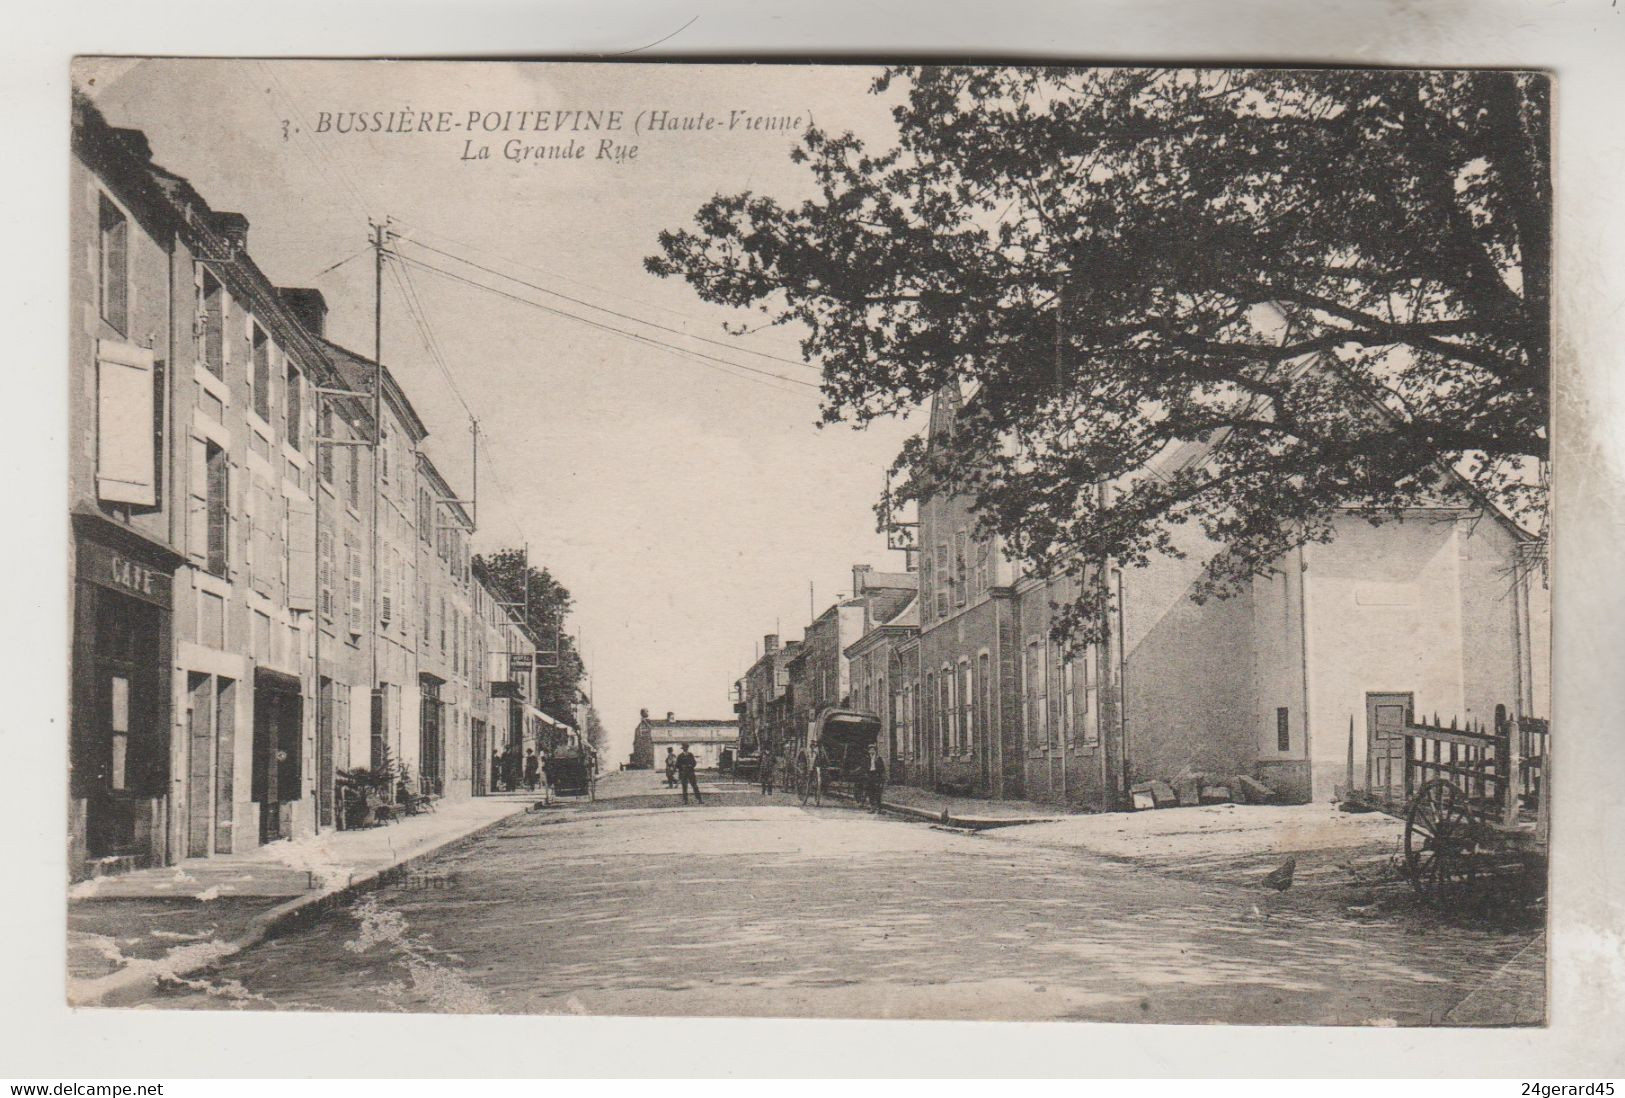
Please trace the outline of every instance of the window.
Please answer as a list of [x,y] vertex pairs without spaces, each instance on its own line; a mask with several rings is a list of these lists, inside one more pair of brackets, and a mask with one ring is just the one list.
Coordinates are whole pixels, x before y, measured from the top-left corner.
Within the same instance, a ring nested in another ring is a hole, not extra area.
[[285,438],[288,445],[297,451],[302,446],[302,422],[303,408],[302,375],[293,361],[289,360],[286,365],[284,400],[285,424]]
[[[991,704],[990,655],[984,652],[978,657],[977,670],[978,702],[978,726],[984,735],[991,736],[992,723],[991,718]],[[974,751],[974,742],[971,747]]]
[[116,791],[123,791],[127,786],[127,764],[128,756],[130,679],[123,675],[112,675],[110,681],[110,729],[112,736],[111,786]]
[[921,588],[920,613],[922,623],[931,621],[934,602],[935,574],[933,555],[928,551],[922,554],[920,577]]
[[267,334],[257,325],[251,324],[249,334],[251,359],[250,378],[254,412],[263,421],[270,422],[271,377],[270,368],[271,349]]
[[392,441],[386,424],[381,423],[379,433],[377,452],[377,459],[379,463],[379,476],[381,483],[387,485],[389,481],[390,471],[390,457]]
[[976,696],[972,665],[967,661],[962,661],[959,668],[960,680],[960,710],[959,747],[963,753],[970,754],[974,751],[975,728],[974,712]]
[[954,737],[955,712],[953,704],[953,696],[954,683],[951,669],[944,667],[938,682],[938,740],[942,753],[951,753],[954,746]]
[[976,595],[984,594],[991,588],[991,536],[983,536],[976,539],[975,546],[975,554],[976,558],[974,587]]
[[1027,646],[1024,665],[1026,740],[1028,749],[1035,750],[1044,746],[1048,736],[1048,719],[1046,690],[1047,666],[1045,647],[1039,640],[1031,640]]
[[927,673],[924,682],[924,689],[919,700],[918,718],[921,753],[931,750],[934,745],[927,743],[928,738],[934,736],[936,727],[936,713],[935,709],[936,693],[936,678],[934,673]]
[[350,632],[358,634],[363,631],[363,591],[361,554],[354,542],[346,546],[346,577],[348,589],[349,615]]
[[1066,743],[1070,744],[1075,741],[1077,716],[1076,691],[1076,662],[1070,657],[1064,657],[1061,666],[1061,722],[1063,738]]
[[1279,707],[1276,711],[1277,741],[1277,749],[1282,752],[1290,751],[1290,746],[1289,710],[1287,707]]
[[952,578],[949,569],[948,544],[939,542],[935,550],[935,567],[937,584],[935,594],[935,613],[938,618],[946,617],[948,610],[948,593],[942,589],[944,585],[952,586]]
[[334,438],[334,415],[328,403],[318,397],[317,403],[318,413],[318,463],[321,480],[331,486],[334,482],[333,455],[333,447],[322,441]]
[[226,321],[226,303],[224,290],[220,282],[207,272],[200,271],[198,330],[201,343],[200,354],[206,369],[219,379],[224,377],[225,355],[224,329]]
[[968,578],[968,536],[966,530],[960,529],[955,536],[954,557],[955,579],[954,602],[956,606],[964,606],[967,600]]
[[229,472],[226,450],[212,443],[205,443],[206,495],[205,499],[206,529],[206,567],[210,573],[223,577],[227,575],[229,564],[229,542],[230,522],[229,499]]
[[447,607],[445,598],[442,594],[439,598],[439,616],[438,620],[439,628],[438,638],[440,651],[444,655],[448,649],[447,634]]
[[323,617],[331,622],[335,614],[335,599],[334,592],[336,561],[336,550],[333,531],[330,527],[323,527],[318,533],[318,574],[320,609]]
[[98,302],[101,317],[121,334],[128,332],[128,223],[124,214],[103,195],[99,205]]
[[1083,702],[1083,739],[1086,746],[1098,746],[1100,741],[1100,718],[1099,669],[1097,664],[1099,653],[1098,646],[1088,646],[1082,664],[1084,679]]

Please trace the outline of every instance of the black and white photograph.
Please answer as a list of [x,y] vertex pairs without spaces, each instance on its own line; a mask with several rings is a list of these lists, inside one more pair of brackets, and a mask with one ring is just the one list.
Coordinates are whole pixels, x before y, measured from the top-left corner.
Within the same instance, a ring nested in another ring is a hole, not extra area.
[[96,1009],[1532,1028],[1547,1023],[1549,807],[1569,731],[1552,714],[1553,79],[1537,69],[81,58],[72,63],[69,222],[66,1001]]

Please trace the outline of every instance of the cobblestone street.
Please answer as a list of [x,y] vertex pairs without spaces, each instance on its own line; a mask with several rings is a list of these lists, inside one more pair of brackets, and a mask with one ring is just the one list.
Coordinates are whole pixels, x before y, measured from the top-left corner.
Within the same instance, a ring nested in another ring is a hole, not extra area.
[[1410,1025],[1436,1023],[1492,979],[1535,939],[1535,932],[1429,927],[1410,920],[1363,921],[1264,890],[1166,875],[1087,853],[954,832],[840,807],[803,807],[783,795],[765,799],[743,784],[710,785],[705,806],[686,807],[651,774],[624,774],[606,780],[599,803],[518,818],[429,863],[418,873],[247,951],[188,986],[162,995],[161,1005],[301,1009],[793,1016]]

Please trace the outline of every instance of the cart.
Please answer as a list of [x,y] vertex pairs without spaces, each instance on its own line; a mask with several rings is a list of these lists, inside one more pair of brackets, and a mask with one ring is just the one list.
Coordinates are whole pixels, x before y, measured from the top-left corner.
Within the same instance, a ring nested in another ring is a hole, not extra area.
[[548,779],[555,793],[560,796],[583,796],[595,801],[596,785],[596,757],[591,748],[573,745],[562,748],[548,759],[547,766]]
[[1548,843],[1549,722],[1538,718],[1507,718],[1504,707],[1497,707],[1494,727],[1444,725],[1436,715],[1431,723],[1417,721],[1408,712],[1402,732],[1402,796],[1386,781],[1373,788],[1372,762],[1368,761],[1366,790],[1345,792],[1345,799],[1404,819],[1402,871],[1418,894],[1435,907],[1451,909],[1490,885],[1544,885]]
[[815,723],[813,740],[797,760],[797,786],[803,804],[810,802],[821,804],[824,793],[845,792],[856,800],[861,798],[862,788],[869,748],[878,742],[881,726],[879,716],[857,710],[833,709],[822,714]]

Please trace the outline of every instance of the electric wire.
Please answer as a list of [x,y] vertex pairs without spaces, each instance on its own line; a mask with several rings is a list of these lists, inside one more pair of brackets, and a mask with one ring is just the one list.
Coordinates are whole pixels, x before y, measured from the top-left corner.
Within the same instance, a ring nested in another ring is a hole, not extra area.
[[732,350],[740,351],[803,369],[819,369],[815,365],[762,351],[745,345],[711,338],[605,307],[502,272],[422,242],[406,237],[406,242],[445,257],[538,291],[602,313],[691,339]]
[[[819,385],[683,347],[585,317],[526,298],[466,277],[410,256],[398,255],[400,261],[438,274],[444,277],[540,310],[558,316],[647,345],[657,347],[691,359],[712,369],[717,369],[718,365],[736,370],[743,370],[774,382],[797,386],[818,391]],[[724,370],[724,372],[744,380],[758,380]]]

